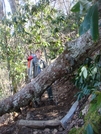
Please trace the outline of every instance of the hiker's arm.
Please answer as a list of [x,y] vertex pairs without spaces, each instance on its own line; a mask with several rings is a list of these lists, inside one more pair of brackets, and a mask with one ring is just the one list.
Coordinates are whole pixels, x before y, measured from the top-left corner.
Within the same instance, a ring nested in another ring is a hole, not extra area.
[[42,69],[46,68],[47,66],[45,61],[41,59],[40,61],[42,65]]
[[47,66],[45,61],[43,61],[43,67],[46,68],[46,66]]

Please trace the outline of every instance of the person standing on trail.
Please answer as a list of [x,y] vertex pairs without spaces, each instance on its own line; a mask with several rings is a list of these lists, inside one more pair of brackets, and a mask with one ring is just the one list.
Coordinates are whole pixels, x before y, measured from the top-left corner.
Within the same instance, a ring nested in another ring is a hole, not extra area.
[[[42,51],[39,49],[38,48],[35,52],[35,54],[32,60],[31,61],[30,65],[29,76],[31,80],[31,81],[40,73],[42,72],[40,71],[44,71],[43,70],[46,66],[45,62],[41,59],[42,55]],[[53,95],[51,86],[47,88],[48,98],[50,102],[53,102]],[[40,98],[36,98],[36,96],[35,96],[33,101],[35,106],[38,107],[40,104]]]

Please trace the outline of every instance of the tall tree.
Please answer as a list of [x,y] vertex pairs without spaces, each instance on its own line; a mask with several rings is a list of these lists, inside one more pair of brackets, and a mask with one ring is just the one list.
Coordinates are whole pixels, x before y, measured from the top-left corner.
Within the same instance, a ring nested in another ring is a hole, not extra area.
[[11,8],[12,13],[16,12],[16,5],[15,0],[8,0]]
[[4,15],[3,9],[4,1],[2,0],[0,0],[0,20],[2,20],[2,18]]

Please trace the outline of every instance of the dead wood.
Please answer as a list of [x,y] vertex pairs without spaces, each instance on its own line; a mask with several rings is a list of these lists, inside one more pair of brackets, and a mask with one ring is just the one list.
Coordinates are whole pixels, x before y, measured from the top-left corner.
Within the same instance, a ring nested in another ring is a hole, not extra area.
[[19,120],[17,123],[18,126],[25,126],[35,128],[40,128],[51,127],[55,127],[60,125],[60,121],[58,120],[53,120],[43,121],[39,120],[41,121],[37,120]]
[[74,114],[75,111],[78,105],[78,101],[76,101],[72,106],[68,113],[64,116],[66,117],[63,117],[60,121],[63,128],[66,129],[67,125],[67,124],[70,120]]

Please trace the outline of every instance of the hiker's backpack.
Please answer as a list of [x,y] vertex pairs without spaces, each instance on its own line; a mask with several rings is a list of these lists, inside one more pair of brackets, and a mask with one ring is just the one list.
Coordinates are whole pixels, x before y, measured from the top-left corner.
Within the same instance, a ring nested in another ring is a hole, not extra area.
[[28,68],[30,68],[31,60],[36,56],[34,55],[30,55],[30,57],[29,55],[27,59],[28,63],[27,64]]

